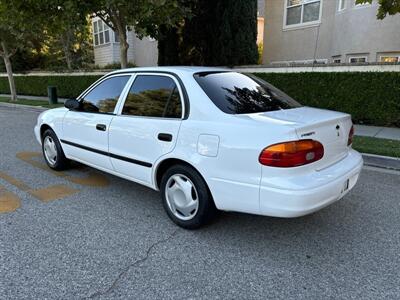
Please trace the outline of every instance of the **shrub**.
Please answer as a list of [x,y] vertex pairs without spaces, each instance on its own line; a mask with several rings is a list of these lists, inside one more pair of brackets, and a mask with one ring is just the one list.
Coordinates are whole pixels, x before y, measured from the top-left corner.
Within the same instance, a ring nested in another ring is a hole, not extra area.
[[[14,76],[18,95],[47,96],[47,86],[56,86],[58,96],[62,98],[75,98],[101,76],[97,75],[71,76],[65,75],[67,76]],[[9,85],[7,77],[0,77],[0,93],[9,94]]]
[[[354,122],[380,126],[395,126],[400,127],[400,72],[354,72],[332,73],[308,72],[306,73],[259,73],[255,74],[279,88],[304,105],[346,112],[351,114]],[[95,75],[76,76],[66,75],[64,76],[15,76],[16,84],[18,94],[24,95],[47,96],[47,86],[57,86],[59,97],[71,98],[77,96],[101,76]],[[7,77],[0,77],[0,93],[9,94],[9,87]]]
[[350,113],[355,123],[361,123],[370,125],[385,126],[395,126],[400,127],[400,72],[348,72],[332,73],[308,72],[306,73],[257,73],[255,75],[269,82],[283,91],[304,105],[340,111]]
[[263,64],[263,43],[260,43],[257,45],[258,49],[258,64],[261,65]]

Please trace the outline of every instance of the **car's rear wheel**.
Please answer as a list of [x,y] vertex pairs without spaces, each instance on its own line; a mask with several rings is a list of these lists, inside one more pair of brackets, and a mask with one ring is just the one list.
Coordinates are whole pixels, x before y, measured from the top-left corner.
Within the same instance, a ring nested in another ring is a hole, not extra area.
[[169,168],[162,177],[160,187],[163,201],[163,205],[169,217],[178,225],[187,229],[196,229],[209,222],[214,217],[216,210],[211,194],[204,180],[198,172],[189,166],[181,165],[176,165]]
[[66,169],[69,164],[69,160],[65,156],[60,143],[56,135],[53,130],[48,129],[43,133],[42,140],[42,150],[44,158],[48,166],[52,169],[60,171]]

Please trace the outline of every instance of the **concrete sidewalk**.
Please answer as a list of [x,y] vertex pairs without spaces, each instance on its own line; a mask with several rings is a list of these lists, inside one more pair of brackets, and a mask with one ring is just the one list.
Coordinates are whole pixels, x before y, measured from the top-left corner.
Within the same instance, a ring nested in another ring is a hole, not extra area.
[[373,126],[359,125],[354,125],[355,127],[355,135],[358,136],[363,136],[380,138],[396,140],[400,140],[400,128],[382,127]]

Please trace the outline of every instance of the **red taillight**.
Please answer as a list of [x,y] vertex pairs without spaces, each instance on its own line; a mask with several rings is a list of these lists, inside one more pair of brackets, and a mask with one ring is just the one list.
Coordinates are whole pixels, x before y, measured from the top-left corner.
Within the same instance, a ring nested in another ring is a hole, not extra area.
[[324,153],[323,145],[319,142],[314,140],[299,140],[297,141],[287,142],[276,144],[269,146],[262,151],[259,157],[259,162],[264,165],[268,166],[277,167],[294,167],[308,164],[319,160],[323,157]]
[[352,124],[352,126],[349,133],[348,142],[348,146],[350,146],[353,142],[354,131],[354,127]]

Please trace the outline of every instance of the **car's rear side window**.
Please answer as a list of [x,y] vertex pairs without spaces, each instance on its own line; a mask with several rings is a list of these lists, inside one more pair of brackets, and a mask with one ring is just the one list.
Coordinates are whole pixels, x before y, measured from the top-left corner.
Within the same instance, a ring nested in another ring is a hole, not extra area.
[[224,112],[230,114],[242,114],[264,112],[300,107],[300,104],[284,93],[261,79],[254,76],[233,72],[202,72],[194,74],[194,78],[216,106]]
[[156,75],[138,75],[135,79],[131,87],[123,107],[122,114],[126,115],[171,118],[181,118],[182,114],[182,108],[180,96],[178,88],[174,80],[168,76]]

